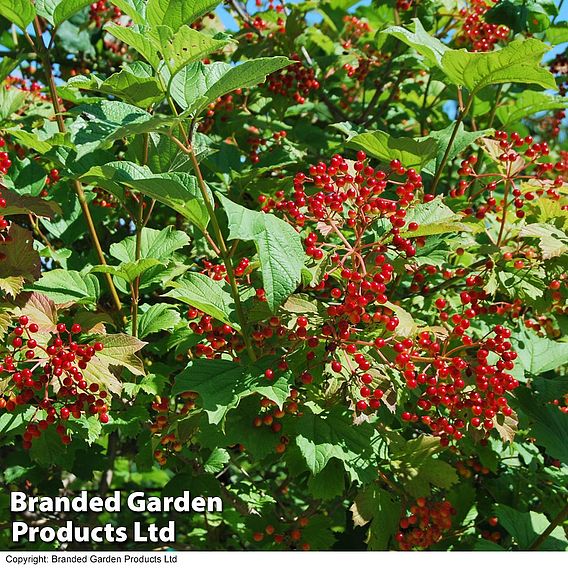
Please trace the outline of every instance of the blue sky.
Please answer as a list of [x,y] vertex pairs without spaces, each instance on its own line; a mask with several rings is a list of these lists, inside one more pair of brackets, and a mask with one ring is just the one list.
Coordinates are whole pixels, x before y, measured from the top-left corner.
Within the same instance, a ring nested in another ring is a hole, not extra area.
[[[236,27],[235,21],[224,7],[220,7],[217,11],[221,19],[227,28],[231,29],[235,29]],[[557,18],[557,22],[568,20],[568,1],[561,4],[560,14]],[[254,12],[254,8],[255,4],[254,0],[248,0],[247,5],[251,8],[251,12]],[[358,4],[370,4],[370,0],[363,0]],[[286,0],[287,5],[295,3],[295,0]],[[563,51],[563,48],[557,48],[553,51]],[[555,0],[556,5],[560,5],[560,0]]]

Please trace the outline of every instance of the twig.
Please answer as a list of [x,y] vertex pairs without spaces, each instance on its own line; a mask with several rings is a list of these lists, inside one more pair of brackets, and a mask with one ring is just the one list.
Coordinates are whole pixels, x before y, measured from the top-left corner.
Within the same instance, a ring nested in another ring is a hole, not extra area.
[[530,545],[529,550],[538,550],[557,526],[559,526],[568,516],[568,502],[564,507],[550,523],[546,530],[536,538],[534,542]]

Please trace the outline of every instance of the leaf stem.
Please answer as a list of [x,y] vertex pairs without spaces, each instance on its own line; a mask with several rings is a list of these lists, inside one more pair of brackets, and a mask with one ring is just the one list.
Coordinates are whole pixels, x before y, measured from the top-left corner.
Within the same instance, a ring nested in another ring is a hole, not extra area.
[[[192,145],[191,132],[188,135],[182,123],[179,124],[180,131],[187,143],[187,147],[183,144],[177,144],[191,159],[201,193],[203,199],[210,218],[220,255],[225,265],[238,320],[241,328],[241,334],[249,356],[252,361],[256,361],[257,358],[251,342],[247,327],[247,322],[241,301],[235,276],[231,257],[223,237],[221,229],[217,218],[215,212],[214,204],[210,197],[208,189],[203,178],[199,164]],[[179,116],[174,102],[171,96],[167,93],[166,98],[174,116]],[[163,87],[163,81],[160,79]]]
[[[135,262],[138,262],[141,258],[142,235],[142,231],[145,225],[144,214],[144,208],[145,204],[144,197],[141,193],[138,196],[139,201],[138,205],[137,218],[135,221],[136,225],[135,258]],[[141,278],[140,275],[135,278],[132,289],[131,321],[132,323],[132,335],[138,338],[138,314],[140,282]],[[143,135],[144,142],[143,157],[143,165],[147,164],[149,152],[149,132]]]
[[458,115],[447,147],[441,162],[437,170],[429,192],[435,195],[437,187],[441,179],[443,173],[448,162],[451,151],[459,130],[459,128],[470,109],[474,99],[473,92],[469,96],[464,108],[460,110]]
[[201,173],[200,167],[192,147],[190,143],[189,150],[190,156],[202,195],[205,201],[213,227],[214,232],[221,255],[226,268],[228,277],[237,314],[241,328],[241,332],[248,354],[252,361],[256,361],[256,355],[253,349],[247,329],[247,325],[246,319],[242,305],[234,272],[231,257],[227,248],[215,213],[213,204],[209,197],[208,191]]

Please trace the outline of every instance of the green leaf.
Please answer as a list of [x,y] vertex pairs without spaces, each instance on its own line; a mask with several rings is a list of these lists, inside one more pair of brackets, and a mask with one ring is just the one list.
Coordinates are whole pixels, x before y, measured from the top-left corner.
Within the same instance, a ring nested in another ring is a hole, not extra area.
[[77,304],[95,304],[100,294],[99,282],[95,276],[88,274],[83,274],[73,270],[56,269],[43,273],[42,278],[33,285],[34,290],[42,293],[57,304],[63,304],[69,302]]
[[36,13],[33,4],[31,0],[0,0],[0,15],[14,23],[22,30],[26,30],[27,26],[33,21]]
[[4,56],[0,62],[0,80],[2,83],[25,58],[25,52],[23,51],[14,57]]
[[247,368],[231,361],[219,359],[204,360],[199,359],[191,362],[176,378],[172,390],[172,397],[184,391],[193,391],[198,392],[202,400],[203,408],[207,414],[211,424],[218,424],[222,422],[229,411],[237,407],[241,399],[254,393],[258,393],[265,396],[276,403],[281,408],[290,391],[291,372],[279,375],[274,381],[269,381],[265,378],[263,370],[255,366]]
[[[499,517],[499,522],[513,538],[520,550],[528,550],[533,542],[550,526],[550,520],[543,514],[532,511],[526,512],[521,512],[503,504],[499,504],[494,508],[495,514]],[[568,550],[568,541],[561,526],[557,526],[551,534],[544,542],[540,548],[542,550]]]
[[417,237],[447,233],[462,232],[474,232],[480,229],[476,226],[461,222],[461,216],[453,211],[443,203],[442,197],[439,197],[427,203],[421,203],[410,209],[406,218],[407,224],[415,221],[419,225],[417,231],[411,231],[405,230],[401,231],[401,235]]
[[543,280],[544,272],[535,268],[534,270],[515,271],[512,267],[511,270],[505,270],[498,272],[497,276],[501,284],[501,289],[513,297],[517,297],[527,302],[533,302],[543,296],[546,285]]
[[301,273],[305,258],[300,235],[287,223],[273,215],[249,210],[233,202],[219,194],[219,198],[227,214],[230,240],[254,241],[257,250],[260,262],[264,288],[269,308],[274,312],[297,287],[301,280]]
[[350,510],[353,516],[353,522],[355,526],[364,526],[370,523],[366,541],[370,550],[388,550],[391,539],[398,530],[398,525],[402,512],[402,507],[400,501],[390,493],[374,484],[366,486],[359,491]]
[[[170,172],[132,181],[125,184],[142,193],[172,208],[197,226],[200,230],[205,231],[209,221],[209,214],[196,179],[193,175],[183,172]],[[104,170],[108,166],[103,166]]]
[[415,167],[419,167],[427,163],[436,155],[437,149],[437,143],[434,139],[429,139],[416,140],[412,138],[391,136],[385,132],[381,131],[375,131],[357,135],[347,141],[347,147],[365,151],[370,155],[383,161],[388,161],[396,159],[400,160],[403,166],[408,168]]
[[534,375],[538,375],[558,368],[568,363],[568,342],[562,341],[554,341],[540,336],[531,330],[524,329],[513,337],[516,347],[518,354],[517,365],[521,365],[527,373]]
[[297,420],[295,441],[311,473],[316,475],[322,472],[332,458],[338,459],[349,474],[352,480],[358,480],[368,475],[372,469],[373,453],[371,441],[373,437],[373,427],[367,423],[354,425],[351,414],[347,411],[338,407],[334,407],[319,414],[315,414],[307,409]]
[[523,226],[519,234],[520,237],[534,237],[539,239],[539,245],[541,249],[543,258],[548,259],[560,256],[564,254],[568,251],[568,237],[565,232],[548,223],[532,223]]
[[66,446],[62,444],[60,436],[56,433],[55,428],[49,428],[44,432],[42,432],[41,441],[37,440],[32,445],[29,452],[30,458],[34,461],[46,467],[51,467],[56,465],[68,471],[72,469],[74,458],[74,446]]
[[28,423],[34,414],[34,408],[29,407],[24,409],[20,406],[17,411],[11,412],[4,412],[0,417],[0,434],[4,436],[10,432],[19,428]]
[[115,140],[142,133],[155,131],[173,122],[174,118],[154,116],[135,106],[123,102],[102,100],[95,104],[80,105],[72,110],[77,117],[70,127],[72,142],[78,146],[77,160],[98,148],[110,148]]
[[138,336],[142,339],[151,334],[160,332],[170,330],[181,320],[179,313],[167,304],[155,304],[151,306],[145,305],[140,306],[141,314],[139,315],[138,330]]
[[143,361],[135,354],[147,344],[134,337],[124,334],[93,336],[92,342],[100,341],[104,347],[102,351],[96,352],[83,372],[85,380],[101,385],[110,392],[119,394],[122,388],[118,375],[121,369],[126,369],[135,375],[140,376],[144,374]]
[[140,166],[131,162],[119,161],[108,163],[102,166],[93,168],[83,176],[86,181],[96,180],[102,185],[106,181],[124,185],[132,188],[170,207],[185,217],[203,231],[209,222],[209,216],[202,195],[195,177],[185,172],[172,172],[155,175],[145,166]]
[[26,93],[19,89],[7,89],[4,85],[0,89],[0,119],[5,119],[10,118],[12,114],[21,109],[26,99]]
[[96,57],[96,53],[92,41],[92,36],[89,30],[84,28],[79,25],[75,25],[72,21],[64,21],[56,30],[57,45],[69,54],[78,55],[82,57]]
[[118,266],[102,265],[98,265],[92,268],[90,272],[106,273],[111,274],[124,280],[128,283],[132,283],[145,272],[151,268],[161,263],[157,259],[149,258],[131,262],[123,263]]
[[308,482],[308,488],[313,499],[320,499],[329,500],[342,495],[345,487],[345,471],[340,461],[334,458],[332,458],[320,473],[311,477]]
[[504,126],[513,125],[523,119],[544,111],[549,110],[564,109],[568,107],[568,101],[563,97],[529,90],[525,90],[516,96],[514,100],[505,105],[499,106],[496,112],[496,116]]
[[[174,252],[189,244],[190,240],[186,233],[175,230],[173,227],[169,226],[161,230],[147,228],[143,228],[141,234],[140,253],[142,258],[154,258],[160,261],[167,261],[171,259]],[[122,262],[133,262],[136,258],[136,237],[132,236],[110,246],[110,253],[113,257]]]
[[401,437],[391,441],[391,464],[396,469],[398,478],[409,493],[415,497],[427,495],[431,492],[431,485],[447,489],[458,481],[457,473],[453,467],[439,458],[435,458],[434,454],[442,449],[438,439],[432,436],[421,435],[417,438],[406,441]]
[[40,277],[41,271],[40,258],[38,253],[33,246],[33,237],[31,233],[13,222],[9,227],[8,237],[0,242],[0,252],[3,256],[0,266],[0,287],[13,296],[18,293],[24,281],[32,282]]
[[550,27],[546,31],[546,39],[553,45],[558,45],[563,43],[568,42],[568,22],[562,21],[563,22],[558,22]]
[[389,34],[396,37],[414,49],[424,57],[430,66],[435,66],[442,67],[442,58],[450,49],[437,38],[431,35],[424,29],[420,20],[415,18],[411,20],[414,24],[414,32],[406,29],[400,26],[393,26],[381,31],[382,34]]
[[188,273],[179,281],[172,283],[174,289],[165,294],[164,297],[174,298],[200,310],[220,321],[229,325],[238,331],[241,330],[235,314],[234,301],[230,293],[224,289],[220,283],[203,274],[197,273]]
[[88,0],[36,0],[36,10],[38,15],[46,19],[55,26],[58,26],[62,23],[70,18],[71,16],[92,3]]
[[516,390],[516,397],[528,419],[530,435],[535,438],[537,444],[544,447],[549,455],[556,459],[568,464],[568,448],[566,444],[566,440],[568,435],[568,416],[559,410],[557,406],[550,404],[550,399],[545,398],[541,395],[537,395],[532,391],[525,388]]
[[[144,228],[141,233],[140,244],[140,258],[150,258],[158,260],[161,264],[157,264],[143,273],[140,282],[140,289],[144,290],[157,285],[163,287],[165,283],[187,270],[186,266],[181,263],[182,257],[175,252],[189,243],[189,237],[184,233],[170,226],[160,231],[154,229]],[[136,237],[132,236],[110,246],[110,254],[123,263],[134,262],[136,258]]]
[[139,405],[127,407],[124,411],[110,413],[110,422],[106,427],[106,431],[118,431],[123,437],[132,439],[137,438],[144,429],[144,425],[148,423],[150,416],[146,407]]
[[100,421],[98,416],[87,416],[83,414],[80,418],[69,422],[68,425],[73,429],[80,429],[76,427],[80,425],[81,436],[87,443],[90,446],[100,438],[102,431],[102,424]]
[[118,7],[121,11],[132,19],[134,23],[140,25],[145,23],[146,15],[146,8],[147,0],[110,0],[112,4]]
[[154,69],[158,70],[160,66],[160,45],[155,35],[149,33],[147,28],[137,25],[128,27],[119,25],[113,22],[109,22],[104,26],[104,30],[137,51],[141,55],[151,64]]
[[442,68],[450,80],[458,85],[467,87],[470,92],[475,93],[487,86],[495,84],[510,83],[533,84],[548,89],[556,90],[557,86],[553,75],[540,65],[543,55],[549,50],[549,46],[535,39],[515,40],[502,49],[485,53],[474,53],[463,50],[451,50],[445,53],[442,59]]
[[149,24],[153,26],[166,25],[173,29],[174,31],[184,24],[191,24],[196,20],[214,9],[222,0],[193,0],[189,2],[186,0],[149,0],[147,5],[146,16]]
[[236,66],[221,62],[216,62],[206,65],[199,61],[184,67],[173,79],[170,86],[170,92],[177,103],[189,113],[199,114],[218,98],[239,88],[253,87],[263,82],[268,75],[290,64],[290,60],[285,57],[268,57],[247,61]]
[[69,79],[68,86],[86,90],[90,90],[112,95],[129,103],[141,108],[146,108],[163,99],[165,95],[158,81],[153,74],[152,68],[144,62],[138,61],[129,64],[125,64],[120,72],[112,74],[105,81],[94,74],[87,76],[77,76]]
[[199,60],[212,53],[219,50],[229,43],[225,40],[217,40],[209,36],[195,30],[186,25],[181,26],[174,34],[171,28],[162,25],[155,28],[156,36],[159,43],[161,53],[172,78],[184,67],[190,63]]
[[42,154],[46,153],[52,148],[52,144],[44,140],[40,140],[37,134],[32,132],[28,132],[20,128],[15,127],[15,128],[6,129],[6,131],[11,136],[17,139],[18,142],[28,148],[31,148]]
[[[40,166],[36,160],[30,160],[28,157],[23,159],[15,159],[12,164],[9,177],[4,177],[4,184],[8,187],[13,188],[19,195],[32,195],[37,197],[45,186],[46,182],[46,174],[45,169]],[[3,211],[4,216],[10,213]],[[45,200],[38,201],[40,203]]]
[[203,468],[205,472],[210,473],[217,473],[221,471],[224,467],[230,460],[230,456],[227,450],[223,448],[215,448],[212,452],[207,459],[203,464]]
[[[438,142],[435,162],[426,166],[423,170],[424,172],[434,174],[441,165],[448,147],[456,124],[452,123],[442,130],[430,132],[429,138],[436,140]],[[452,148],[449,153],[447,159],[451,161],[462,152],[467,149],[477,140],[482,137],[492,133],[493,129],[471,132],[466,132],[462,123],[460,123]]]

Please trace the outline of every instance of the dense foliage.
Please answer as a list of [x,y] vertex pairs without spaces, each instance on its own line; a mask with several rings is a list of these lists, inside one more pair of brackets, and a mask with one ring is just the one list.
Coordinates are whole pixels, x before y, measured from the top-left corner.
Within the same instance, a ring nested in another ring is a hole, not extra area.
[[[558,45],[568,40],[568,26],[551,0],[424,0],[267,2],[156,0],[0,0],[1,239],[0,246],[0,445],[3,519],[9,521],[7,491],[18,489],[33,495],[142,489],[157,495],[221,495],[226,509],[220,514],[177,515],[178,549],[567,550],[568,440],[568,149],[563,128],[568,61]],[[82,523],[130,523],[133,513],[75,516]],[[33,524],[65,521],[39,515],[27,520]],[[4,523],[0,543],[10,547],[9,522]],[[148,519],[166,523],[167,515],[148,514]],[[230,13],[238,26],[224,29]]]

